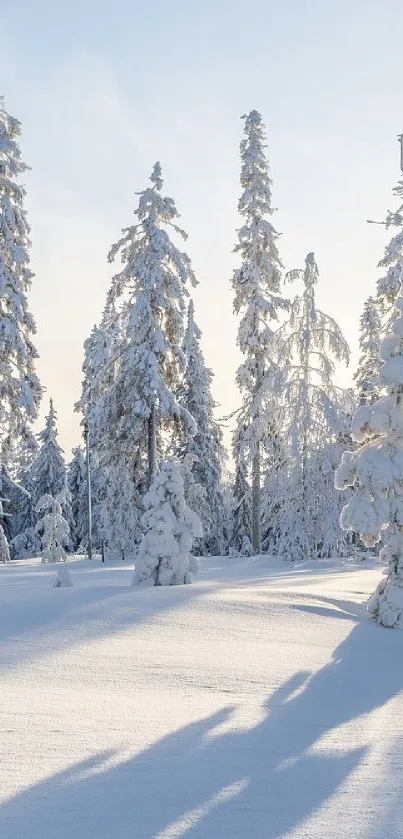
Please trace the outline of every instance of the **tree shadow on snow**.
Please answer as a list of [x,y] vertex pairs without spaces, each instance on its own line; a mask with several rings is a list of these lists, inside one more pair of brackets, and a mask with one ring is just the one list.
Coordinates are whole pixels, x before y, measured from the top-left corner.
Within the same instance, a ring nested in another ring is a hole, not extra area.
[[[119,755],[114,755],[115,765],[110,765],[102,754],[68,769],[28,789],[5,803],[0,812],[0,834],[12,839],[27,835],[50,839],[87,839],[90,835],[101,839],[174,839],[185,836],[194,839],[230,839],[237,837],[256,839],[279,839],[304,821],[326,802],[366,755],[366,748],[336,749],[317,743],[323,735],[381,706],[403,689],[403,671],[400,666],[385,668],[387,658],[400,662],[402,634],[381,629],[366,622],[359,622],[334,652],[332,660],[315,674],[299,672],[269,696],[265,706],[263,720],[252,729],[228,729],[234,709],[230,707],[172,733],[131,759],[119,761]],[[377,839],[390,839],[378,823]],[[358,797],[352,797],[345,806],[354,807]],[[361,817],[350,822],[364,827]],[[142,726],[142,720],[133,720],[134,725]]]
[[356,623],[357,619],[364,619],[369,617],[364,606],[353,601],[337,598],[328,597],[316,594],[309,594],[309,600],[315,599],[320,605],[309,603],[290,603],[290,608],[298,611],[325,617],[333,617],[338,620],[341,619],[348,620]]
[[0,670],[4,671],[22,663],[56,651],[74,646],[94,638],[102,639],[138,624],[147,623],[158,613],[178,609],[183,603],[202,596],[212,586],[179,586],[137,589],[130,586],[133,570],[129,571],[120,584],[53,589],[50,585],[32,591],[28,586],[24,592],[17,588],[4,602],[0,611]]

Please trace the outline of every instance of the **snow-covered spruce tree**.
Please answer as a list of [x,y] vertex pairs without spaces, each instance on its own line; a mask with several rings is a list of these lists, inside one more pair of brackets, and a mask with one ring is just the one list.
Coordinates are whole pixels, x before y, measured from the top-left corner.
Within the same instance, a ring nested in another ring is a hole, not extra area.
[[31,340],[36,330],[34,321],[28,306],[27,296],[33,276],[29,268],[29,229],[24,206],[25,190],[18,182],[18,177],[29,168],[22,161],[18,141],[21,131],[20,123],[5,111],[4,99],[0,98],[0,354],[1,362],[0,385],[0,445],[9,437],[15,442],[30,431],[29,426],[36,417],[42,390],[34,367],[37,353]]
[[75,408],[81,412],[88,427],[90,452],[93,542],[99,545],[105,540],[108,559],[130,558],[143,535],[139,524],[141,513],[140,486],[144,494],[145,455],[146,440],[124,441],[115,432],[115,421],[124,404],[124,396],[117,386],[117,375],[122,356],[125,351],[123,340],[127,313],[124,306],[118,311],[112,289],[105,306],[100,326],[94,327],[84,346],[84,354],[82,395]]
[[73,449],[73,457],[67,472],[67,485],[70,492],[72,516],[71,534],[72,548],[73,552],[82,547],[86,548],[88,541],[88,515],[87,482],[86,465],[84,453],[82,447],[78,446]]
[[[316,496],[316,503],[312,508],[311,532],[312,556],[322,558],[330,558],[336,555],[343,556],[351,554],[354,544],[354,540],[351,533],[344,532],[340,526],[340,515],[342,507],[349,497],[349,491],[345,491],[342,495],[334,490],[335,473],[342,454],[349,442],[342,443],[343,434],[338,434],[336,440],[332,439],[321,449],[311,454],[310,459],[310,469],[313,480],[317,480],[319,491]],[[347,422],[347,415],[343,415],[342,422]]]
[[[35,532],[36,516],[34,500],[34,484],[32,476],[32,467],[39,448],[36,436],[29,430],[28,436],[23,435],[13,450],[12,472],[13,478],[11,478],[10,471],[5,467],[7,475],[3,473],[3,484],[5,488],[5,493],[9,500],[9,510],[11,514],[9,519],[10,541],[11,554],[13,559],[19,559],[36,556],[39,551],[39,545],[38,538]],[[6,457],[2,464],[8,463]]]
[[[30,431],[28,441],[23,437],[14,448],[13,455],[15,461],[10,461],[8,457],[0,458],[1,466],[2,493],[7,500],[6,511],[8,515],[6,519],[6,535],[10,542],[11,555],[13,559],[20,559],[37,555],[39,547],[38,539],[35,532],[36,516],[33,498],[34,486],[32,478],[32,463],[38,448],[38,444],[34,435]],[[10,462],[10,468],[6,464]]]
[[0,563],[7,564],[10,560],[10,552],[8,542],[2,525],[0,523]]
[[105,496],[102,507],[102,531],[106,538],[106,548],[107,558],[111,560],[131,560],[142,537],[141,517],[142,513],[141,499],[146,490],[143,465],[138,462],[133,452],[131,459],[123,454],[118,459],[114,457],[109,463],[105,472],[106,480],[106,487]]
[[223,555],[233,555],[235,551],[233,547],[234,501],[234,475],[228,468],[224,468],[222,476],[223,513],[224,533],[224,550]]
[[[197,458],[194,454],[188,453],[177,456],[175,460],[179,466],[184,488],[185,499],[190,509],[196,512],[202,523],[207,521],[207,527],[209,523],[209,507],[207,493],[204,487],[198,482],[194,472],[194,469]],[[200,537],[195,540],[193,548],[195,555],[205,555],[210,553],[203,537]]]
[[[379,267],[387,269],[386,274],[378,280],[376,300],[380,307],[383,330],[387,329],[389,318],[393,316],[393,311],[395,302],[400,293],[403,271],[403,204],[394,212],[388,211],[384,224],[386,229],[396,228],[397,232],[386,247],[383,257],[378,264]],[[403,179],[401,177],[393,191],[400,200],[403,196]],[[403,134],[398,138],[403,150]],[[403,155],[401,155],[401,168],[403,173]]]
[[96,549],[100,549],[101,543],[105,540],[104,519],[104,507],[106,499],[107,468],[96,449],[90,453],[90,473],[92,510],[92,537],[93,545]]
[[0,497],[0,563],[7,564],[10,560],[10,556],[9,543],[5,532],[5,528],[6,514],[4,510],[4,504],[6,499]]
[[40,447],[35,461],[32,468],[32,475],[34,483],[34,500],[36,509],[43,496],[61,497],[62,513],[70,528],[73,518],[70,503],[70,499],[67,489],[67,481],[66,468],[62,450],[57,440],[57,415],[52,400],[50,400],[49,413],[45,421],[45,427],[39,434]]
[[13,496],[14,498],[13,513],[10,520],[11,524],[11,535],[12,533],[11,546],[12,554],[14,559],[20,559],[37,556],[40,548],[40,541],[35,528],[37,520],[37,516],[34,504],[35,490],[35,485],[32,474],[32,468],[20,473],[19,477],[18,490],[14,490]]
[[112,407],[110,412],[114,437],[124,449],[131,450],[142,439],[147,438],[149,484],[157,470],[157,441],[159,429],[176,419],[183,418],[192,426],[191,416],[178,402],[176,397],[184,366],[182,347],[186,309],[187,286],[196,284],[189,257],[175,246],[168,233],[169,228],[186,240],[186,234],[174,223],[178,215],[173,199],[161,195],[163,184],[160,164],[156,162],[151,175],[151,186],[140,193],[138,208],[135,212],[137,223],[123,231],[123,236],[110,251],[109,262],[119,255],[124,267],[113,279],[109,297],[122,303],[125,325],[121,346],[117,349],[118,361],[114,390],[110,393]]
[[[288,476],[284,476],[285,498],[279,509],[279,520],[275,529],[277,536],[276,550],[292,559],[308,559],[322,554],[324,540],[314,532],[314,521],[325,523],[325,511],[329,515],[329,489],[333,493],[333,479],[329,482],[329,475],[335,467],[334,446],[345,421],[345,415],[350,405],[350,394],[334,385],[335,361],[349,363],[349,348],[337,324],[333,319],[316,308],[315,289],[319,274],[313,253],[308,253],[304,270],[291,272],[291,280],[302,277],[304,288],[302,296],[297,296],[291,305],[289,321],[278,331],[278,340],[284,356],[284,402],[282,434],[288,450],[287,457]],[[338,553],[337,541],[325,551]]]
[[143,517],[144,536],[136,557],[136,569],[132,584],[139,586],[164,586],[190,583],[198,567],[198,561],[191,553],[193,540],[202,533],[201,523],[197,515],[187,506],[184,495],[184,487],[179,467],[175,463],[167,461],[162,464],[143,500],[145,509]]
[[281,263],[277,246],[278,235],[268,218],[273,212],[271,193],[272,183],[265,154],[265,134],[261,116],[257,111],[253,110],[245,117],[244,138],[240,145],[242,163],[241,174],[242,194],[237,208],[245,221],[238,233],[238,243],[234,250],[241,255],[241,267],[234,271],[232,282],[234,293],[234,312],[242,315],[238,332],[238,344],[246,359],[237,372],[237,381],[242,394],[241,422],[249,429],[244,438],[246,453],[252,464],[252,504],[253,550],[258,554],[261,550],[261,449],[268,432],[268,419],[272,414],[272,384],[275,367],[274,348],[274,334],[271,323],[277,324],[279,311],[286,309],[288,304],[280,295]]
[[[122,327],[120,321],[119,313],[116,309],[113,301],[109,296],[99,326],[94,326],[89,337],[84,344],[83,380],[81,397],[74,408],[83,415],[82,425],[87,425],[89,442],[92,507],[92,529],[93,543],[99,546],[106,535],[104,528],[107,485],[107,471],[121,453],[113,431],[111,412],[110,396],[114,389],[117,365],[118,350]],[[119,503],[116,497],[114,503]]]
[[243,435],[244,429],[239,425],[233,441],[233,449],[235,465],[235,473],[233,489],[231,533],[230,541],[232,551],[241,556],[249,556],[253,554],[252,541],[252,521],[251,492],[247,477],[247,470],[244,458]]
[[36,351],[32,340],[36,330],[34,320],[29,310],[27,296],[33,276],[29,268],[29,228],[24,207],[25,189],[18,183],[18,179],[28,168],[22,160],[18,140],[21,133],[20,123],[5,110],[4,100],[0,96],[0,356],[1,360],[0,383],[0,446],[2,463],[9,468],[12,464],[11,454],[18,450],[20,442],[32,435],[30,425],[35,420],[41,395],[41,388],[35,369]]
[[104,443],[106,422],[104,401],[115,381],[118,353],[121,346],[122,334],[121,314],[117,311],[113,297],[109,293],[99,326],[94,326],[89,337],[84,343],[84,359],[82,368],[83,376],[81,397],[75,405],[75,410],[81,413],[83,417],[82,426],[86,422],[88,427],[90,452],[98,452]]
[[180,462],[184,463],[187,457],[187,468],[185,482],[185,493],[188,504],[201,517],[203,528],[203,536],[201,552],[220,555],[225,552],[225,526],[221,483],[224,454],[221,429],[214,419],[213,413],[215,405],[211,392],[212,373],[206,366],[200,344],[201,333],[194,319],[194,303],[190,301],[188,309],[188,318],[183,345],[183,351],[186,362],[183,382],[179,394],[179,402],[193,418],[196,424],[196,433],[189,433],[188,423],[183,423],[178,453]]
[[43,514],[36,525],[37,531],[41,537],[41,545],[42,563],[65,561],[67,557],[66,550],[70,545],[70,532],[69,525],[62,513],[62,505],[64,505],[66,500],[66,493],[65,491],[54,497],[48,494],[44,495],[39,501],[36,508],[38,515]]
[[38,499],[44,495],[51,495],[54,497],[62,492],[66,486],[66,469],[62,450],[57,440],[58,435],[57,426],[57,415],[52,399],[50,399],[49,412],[45,419],[45,426],[38,436],[40,443],[39,450],[33,468],[33,473],[35,484],[35,494]]
[[366,545],[371,546],[382,540],[384,545],[380,552],[380,559],[387,563],[388,572],[368,604],[368,608],[374,619],[384,626],[403,628],[403,297],[399,296],[396,301],[389,334],[383,339],[380,349],[381,368],[379,374],[378,387],[384,389],[385,395],[373,403],[360,406],[354,414],[352,425],[352,436],[360,446],[354,451],[345,452],[336,473],[336,487],[340,489],[351,487],[354,492],[342,511],[341,524],[344,529],[358,531]]
[[280,417],[277,422],[277,433],[272,436],[272,449],[270,455],[270,460],[266,471],[262,494],[262,548],[264,553],[277,554],[281,552],[278,546],[278,541],[281,545],[282,530],[282,520],[285,513],[290,506],[290,498],[292,494],[292,483],[290,479],[291,467],[287,442],[281,435]]
[[379,309],[379,302],[375,301],[373,297],[369,297],[366,301],[364,306],[364,310],[360,320],[360,336],[359,341],[360,353],[358,366],[354,378],[356,391],[360,404],[374,401],[378,398],[379,394],[376,388],[379,371],[379,349],[381,338],[381,333],[382,327]]
[[[377,266],[386,269],[386,273],[378,280],[375,299],[371,297],[366,301],[360,325],[360,357],[358,369],[354,377],[359,400],[361,404],[370,401],[374,401],[381,395],[375,388],[375,383],[378,378],[380,363],[379,356],[379,348],[381,340],[388,331],[390,326],[390,320],[394,315],[394,304],[400,292],[403,275],[403,203],[396,211],[388,211],[384,222],[375,222],[384,225],[386,229],[393,228],[398,230],[385,248],[384,255]],[[403,177],[392,191],[401,200],[403,196]],[[403,150],[403,135],[398,139]],[[401,168],[403,172],[403,157],[401,153]]]

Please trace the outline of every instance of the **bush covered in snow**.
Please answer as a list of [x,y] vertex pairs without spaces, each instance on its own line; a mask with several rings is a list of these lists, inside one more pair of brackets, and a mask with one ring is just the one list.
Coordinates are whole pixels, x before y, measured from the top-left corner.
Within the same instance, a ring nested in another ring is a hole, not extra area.
[[145,512],[142,519],[145,532],[136,557],[136,571],[131,585],[138,586],[165,586],[191,583],[194,573],[198,570],[198,560],[190,553],[194,538],[203,535],[199,518],[185,503],[183,480],[178,465],[168,461],[162,464],[149,490],[144,497]]

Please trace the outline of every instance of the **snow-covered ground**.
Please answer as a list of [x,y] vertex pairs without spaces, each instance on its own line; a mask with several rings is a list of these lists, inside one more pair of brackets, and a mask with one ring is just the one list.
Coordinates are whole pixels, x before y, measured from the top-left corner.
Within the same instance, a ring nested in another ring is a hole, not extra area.
[[198,580],[190,586],[140,590],[130,587],[132,568],[124,563],[114,566],[84,561],[69,563],[74,588],[51,588],[56,570],[32,561],[0,568],[0,661],[1,665],[0,836],[6,839],[191,839],[277,839],[284,837],[311,839],[394,839],[403,835],[403,632],[383,629],[367,621],[364,604],[381,575],[376,566],[324,563],[289,569],[265,558],[204,560]]

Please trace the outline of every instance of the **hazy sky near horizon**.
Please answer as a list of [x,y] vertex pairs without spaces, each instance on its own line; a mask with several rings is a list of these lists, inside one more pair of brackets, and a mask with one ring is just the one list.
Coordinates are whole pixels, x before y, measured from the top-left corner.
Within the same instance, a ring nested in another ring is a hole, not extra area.
[[67,455],[80,438],[79,418],[72,408],[80,393],[83,341],[100,317],[112,269],[105,255],[123,227],[132,223],[137,191],[145,188],[154,160],[161,160],[166,193],[174,198],[189,236],[186,246],[200,283],[195,292],[196,315],[202,330],[204,355],[215,374],[214,395],[219,404],[218,416],[228,414],[240,404],[233,378],[239,361],[230,280],[236,260],[232,252],[239,223],[239,143],[242,137],[241,114],[256,107],[266,124],[276,215],[273,222],[281,233],[280,252],[286,269],[302,266],[307,251],[314,251],[320,269],[317,305],[337,319],[352,347],[352,364],[339,380],[349,385],[357,359],[358,322],[365,298],[373,292],[387,235],[382,227],[366,224],[366,218],[384,219],[386,209],[396,206],[391,191],[400,175],[397,136],[403,129],[403,65],[401,60],[402,0],[257,0],[252,4],[230,0],[114,0],[69,0],[0,0],[0,93],[5,93],[7,109],[23,123],[22,151],[33,170],[26,175],[27,206],[32,233],[32,265],[35,275],[30,301],[38,325],[39,374],[46,389],[42,417],[51,395],[58,409],[60,438]]

